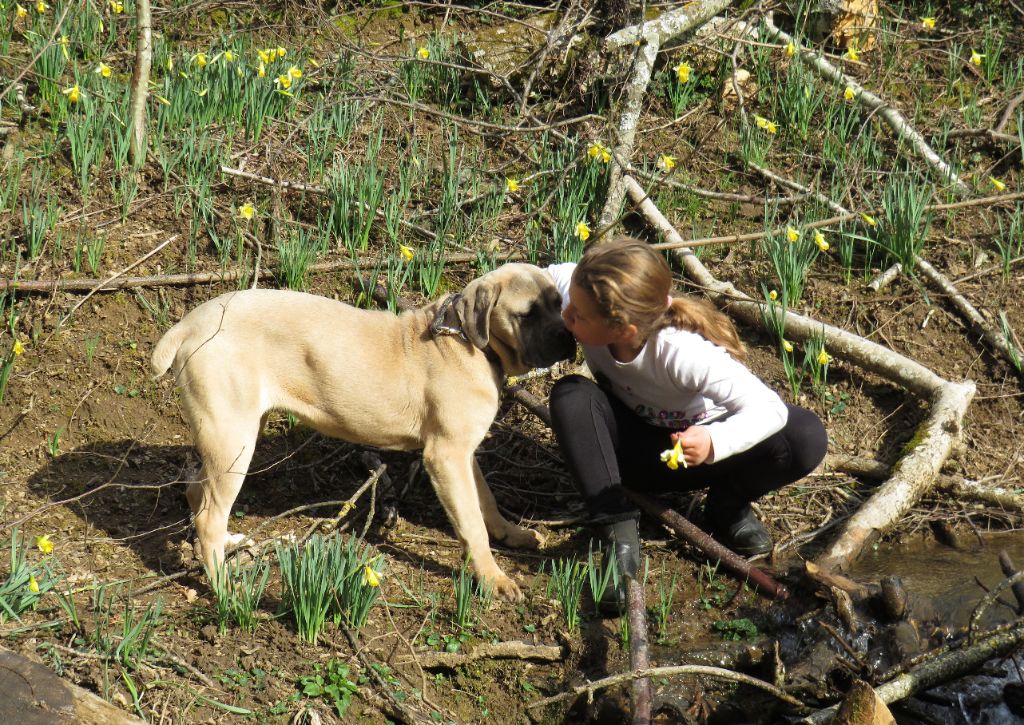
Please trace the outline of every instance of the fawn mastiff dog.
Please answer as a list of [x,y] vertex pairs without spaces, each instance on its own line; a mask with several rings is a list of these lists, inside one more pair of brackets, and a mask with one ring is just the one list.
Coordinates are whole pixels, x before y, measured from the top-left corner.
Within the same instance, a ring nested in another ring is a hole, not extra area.
[[576,345],[562,323],[560,295],[546,272],[529,264],[507,264],[471,282],[462,293],[396,316],[386,311],[366,311],[322,297],[292,291],[260,289],[228,293],[198,306],[167,332],[154,348],[151,365],[157,377],[173,367],[182,407],[202,461],[202,472],[186,489],[204,562],[210,571],[223,559],[230,511],[247,472],[259,433],[270,410],[287,410],[323,434],[359,444],[402,450],[421,449],[432,484],[477,574],[497,594],[512,601],[521,597],[518,586],[496,565],[487,535],[510,547],[536,548],[543,542],[539,534],[504,519],[473,455],[495,418],[505,377],[571,357]]

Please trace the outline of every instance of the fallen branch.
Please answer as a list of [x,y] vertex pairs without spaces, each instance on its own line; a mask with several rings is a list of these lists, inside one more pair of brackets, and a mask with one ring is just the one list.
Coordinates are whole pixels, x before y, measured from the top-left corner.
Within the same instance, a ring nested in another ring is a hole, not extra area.
[[[998,557],[1000,567],[1006,577],[1011,578],[1016,577],[1019,573],[1006,550],[1000,550]],[[1011,588],[1018,605],[1017,610],[1018,615],[1024,614],[1024,582],[1015,579]]]
[[[630,668],[635,671],[641,671],[649,668],[650,664],[647,628],[646,609],[643,584],[631,576],[627,581],[627,610],[629,634]],[[651,682],[648,678],[636,678],[632,684],[632,722],[636,725],[649,725],[651,720],[653,693]]]
[[747,582],[760,593],[774,599],[785,599],[789,596],[785,588],[765,572],[753,566],[749,562],[715,540],[685,518],[655,498],[646,495],[630,489],[626,489],[627,494],[646,513],[655,518],[686,541],[708,555],[711,559],[719,561],[723,567],[737,575],[740,580]]
[[563,701],[576,698],[585,693],[589,699],[598,691],[638,679],[653,678],[667,678],[685,675],[699,676],[738,683],[760,689],[771,694],[780,700],[802,711],[807,709],[803,703],[774,685],[738,672],[716,667],[697,665],[680,665],[650,668],[643,670],[626,672],[589,682],[556,695],[533,702],[525,706],[530,710]]
[[[846,524],[838,539],[819,562],[825,568],[845,568],[873,540],[902,516],[931,486],[961,433],[963,417],[975,391],[974,382],[952,383],[915,361],[875,343],[836,327],[787,311],[785,315],[785,330],[789,339],[804,340],[814,334],[822,335],[828,348],[834,355],[893,381],[931,402],[930,417],[919,427],[914,440],[919,441],[894,469],[893,475]],[[729,306],[730,314],[756,326],[763,326],[762,311],[768,303],[758,301],[740,292],[731,284],[718,281],[689,249],[682,249],[676,256],[688,276],[704,288],[720,304]],[[683,246],[681,237],[634,179],[626,177],[627,190],[643,217],[671,244]]]
[[136,43],[136,56],[132,74],[129,107],[130,128],[129,143],[130,158],[135,169],[140,168],[146,159],[147,144],[146,139],[146,105],[152,60],[151,15],[149,0],[137,0],[136,7],[137,38]]
[[1024,355],[1014,344],[1003,335],[996,332],[985,320],[980,313],[956,288],[952,282],[925,260],[918,257],[914,261],[924,277],[946,295],[955,308],[967,319],[981,335],[984,341],[993,349],[999,352],[1010,362],[1012,367],[1020,373],[1024,373],[1018,366]]
[[956,173],[928,144],[922,135],[914,129],[901,113],[834,66],[820,54],[799,44],[798,40],[774,25],[770,18],[765,17],[763,23],[769,37],[785,45],[792,44],[797,50],[796,56],[809,65],[818,75],[842,88],[850,87],[855,92],[857,102],[883,119],[901,141],[906,143],[912,148],[959,193],[965,195],[970,194],[970,188],[960,180]]
[[[1024,623],[1019,623],[1010,629],[989,634],[975,644],[942,654],[875,688],[878,697],[887,705],[972,672],[985,662],[1012,652],[1024,642]],[[800,721],[805,725],[822,725],[831,722],[839,708],[839,704],[817,711]]]
[[[1007,488],[984,485],[984,480],[978,481],[951,476],[947,474],[940,474],[935,481],[936,488],[951,494],[961,501],[968,500],[975,501],[1007,511],[1024,512],[1024,497]],[[824,466],[838,472],[873,480],[885,480],[892,474],[892,468],[889,464],[862,457],[830,454],[825,457]]]
[[664,13],[654,21],[640,23],[607,36],[603,47],[608,51],[624,47],[635,47],[635,54],[625,92],[625,98],[619,118],[612,155],[615,162],[610,170],[606,200],[600,218],[599,227],[606,230],[618,216],[625,196],[623,180],[633,152],[637,123],[644,104],[644,97],[652,76],[655,59],[662,44],[680,34],[699,27],[732,4],[733,0],[704,0],[695,6],[690,5]]
[[[503,641],[494,643],[482,642],[467,652],[449,652],[427,651],[417,653],[419,664],[426,669],[436,669],[440,668],[453,669],[478,660],[503,659],[528,660],[547,662],[556,662],[564,659],[564,652],[561,647],[554,645],[535,645],[521,641]],[[412,658],[398,661],[398,664],[408,664],[412,662]]]

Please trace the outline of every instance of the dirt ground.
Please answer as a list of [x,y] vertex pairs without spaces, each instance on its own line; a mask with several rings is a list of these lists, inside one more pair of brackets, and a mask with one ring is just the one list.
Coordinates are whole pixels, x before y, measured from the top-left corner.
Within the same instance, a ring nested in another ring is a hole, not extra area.
[[[524,408],[507,399],[478,455],[501,509],[545,534],[547,545],[537,554],[496,548],[499,563],[525,590],[522,604],[494,602],[464,634],[453,626],[452,576],[462,564],[462,553],[415,454],[377,451],[390,478],[371,507],[364,499],[346,521],[387,558],[381,591],[391,607],[376,607],[355,646],[333,625],[317,647],[300,642],[289,619],[278,616],[281,586],[275,569],[256,632],[217,634],[210,591],[202,575],[181,572],[193,563],[184,483],[194,473],[194,458],[170,377],[152,380],[147,363],[154,345],[166,328],[203,301],[236,288],[236,283],[205,283],[96,293],[83,302],[84,292],[18,293],[17,336],[25,342],[0,407],[0,529],[27,538],[48,534],[88,629],[92,589],[105,582],[140,610],[159,601],[162,613],[152,656],[132,674],[138,705],[117,664],[76,653],[63,612],[52,599],[0,628],[5,646],[42,661],[64,677],[156,722],[212,722],[230,719],[285,723],[304,710],[316,710],[325,722],[336,718],[327,699],[303,696],[298,681],[335,659],[349,664],[360,688],[344,722],[385,722],[394,706],[383,703],[386,690],[425,721],[575,722],[616,710],[615,697],[530,711],[528,702],[629,667],[619,622],[586,614],[581,631],[569,633],[540,567],[554,557],[585,557],[590,530],[549,430]],[[712,662],[769,677],[772,644],[829,605],[801,575],[802,561],[820,551],[837,531],[828,525],[848,515],[869,494],[872,485],[825,469],[761,502],[760,511],[777,541],[776,556],[763,563],[795,593],[786,604],[769,603],[705,562],[697,552],[648,520],[641,529],[650,565],[645,594],[652,611],[666,582],[678,585],[663,642],[652,646],[652,665]],[[965,420],[963,442],[944,470],[951,475],[1017,491],[1024,468],[1024,414],[1020,376],[1004,359],[995,357],[941,294],[904,275],[877,294],[859,273],[846,285],[840,265],[823,254],[808,282],[802,311],[907,355],[949,380],[973,380],[979,388]],[[305,532],[319,516],[330,516],[370,475],[360,449],[313,433],[280,414],[271,418],[234,511],[233,530],[263,539]],[[826,396],[806,390],[794,401],[815,411],[827,424],[830,452],[894,462],[924,416],[925,404],[901,389],[836,358],[829,371]],[[994,210],[975,206],[936,217],[925,256],[992,318],[1003,310],[1011,327],[1024,330],[1024,270],[1016,263],[1006,279],[998,268],[992,237]],[[112,275],[185,226],[151,163],[143,171],[144,186],[126,221],[96,197],[78,211],[107,239],[103,270]],[[647,151],[686,138],[688,179],[713,189],[726,164],[735,193],[763,194],[767,188],[733,157],[735,141],[706,136],[721,118],[710,110],[643,138]],[[779,704],[746,688],[686,680],[683,686],[657,682],[664,722],[737,721],[741,716],[768,722]],[[937,493],[925,498],[890,537],[930,536],[934,527],[961,534],[1018,528],[1020,515]],[[423,653],[505,639],[563,646],[566,657],[557,663],[481,659],[455,668],[420,668]],[[771,271],[763,256],[746,244],[708,248],[702,258],[716,276],[755,296]],[[716,234],[758,229],[763,209],[701,200],[692,220],[681,206],[666,210],[682,230],[717,219]],[[764,331],[742,328],[753,371],[792,401],[775,345]],[[348,270],[312,275],[309,291],[352,302],[356,296]],[[159,275],[185,269],[183,238],[130,273]],[[20,270],[21,279],[73,278],[65,262],[46,257]],[[285,178],[300,150],[285,148],[278,167],[254,155],[249,168]],[[265,192],[251,182],[223,177],[213,187],[227,199]],[[522,219],[510,211],[505,240],[511,250],[523,250]],[[455,290],[477,274],[471,265],[451,265],[446,285]],[[51,191],[74,210],[78,191],[66,176]],[[220,269],[212,248],[201,248],[194,272]],[[674,507],[699,519],[700,494],[675,499]],[[1020,160],[1003,162],[1001,176],[1012,189],[1019,185]],[[995,159],[1002,152],[964,141],[957,151]],[[405,22],[421,32],[443,20],[425,15]],[[552,380],[542,376],[526,385],[544,400]],[[654,240],[638,219],[626,217],[626,228]],[[6,136],[8,146],[33,134],[29,126]],[[15,264],[7,257],[0,278],[12,278]],[[13,213],[0,226],[15,236]],[[654,109],[644,122],[651,129],[658,120]],[[676,289],[694,291],[680,276]]]

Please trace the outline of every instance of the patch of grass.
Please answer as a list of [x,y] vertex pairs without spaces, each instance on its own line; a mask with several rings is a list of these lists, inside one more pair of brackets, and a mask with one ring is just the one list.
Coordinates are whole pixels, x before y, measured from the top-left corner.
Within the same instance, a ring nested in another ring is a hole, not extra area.
[[578,629],[581,621],[580,616],[580,604],[584,585],[588,579],[587,566],[574,559],[558,559],[549,561],[550,577],[547,590],[549,595],[553,594],[560,603],[568,630],[572,632]]
[[238,556],[227,563],[219,565],[214,573],[206,571],[214,595],[215,609],[218,627],[221,634],[226,633],[229,622],[233,621],[241,630],[249,632],[255,631],[258,622],[257,611],[268,584],[270,569],[269,563],[260,556],[245,564]]

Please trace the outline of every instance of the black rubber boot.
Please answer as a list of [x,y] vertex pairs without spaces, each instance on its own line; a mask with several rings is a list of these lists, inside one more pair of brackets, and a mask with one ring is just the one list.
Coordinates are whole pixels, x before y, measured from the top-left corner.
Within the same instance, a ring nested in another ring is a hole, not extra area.
[[750,557],[768,553],[772,550],[773,543],[770,534],[756,516],[749,504],[739,509],[727,512],[711,509],[706,512],[706,517],[712,535],[721,543],[742,556]]
[[638,575],[640,563],[640,545],[638,531],[638,521],[636,516],[604,525],[601,530],[605,555],[601,566],[606,570],[610,564],[609,557],[613,557],[614,565],[611,579],[600,598],[594,597],[597,608],[600,613],[607,616],[617,616],[625,611],[627,606],[627,579],[635,579]]

